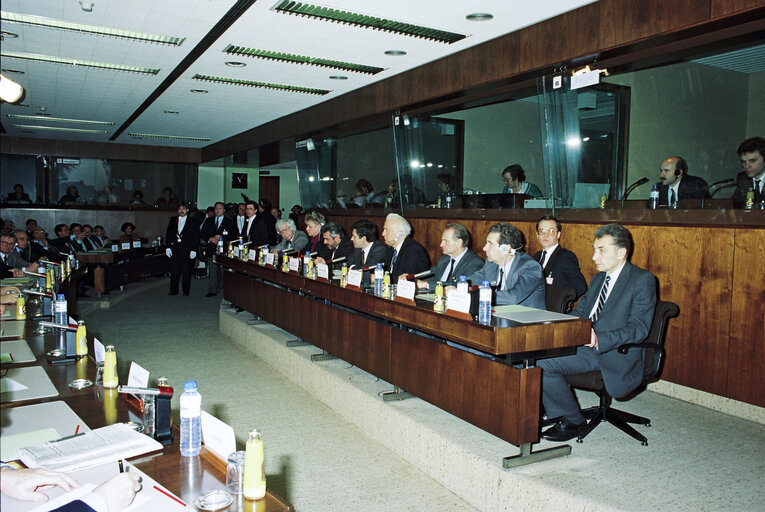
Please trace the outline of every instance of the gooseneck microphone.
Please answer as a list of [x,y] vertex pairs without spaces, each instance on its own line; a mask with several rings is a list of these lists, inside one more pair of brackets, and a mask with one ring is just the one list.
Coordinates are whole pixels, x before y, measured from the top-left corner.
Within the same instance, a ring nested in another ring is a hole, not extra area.
[[627,198],[634,189],[650,181],[647,177],[643,177],[628,187],[623,196],[621,203],[621,208],[623,209]]

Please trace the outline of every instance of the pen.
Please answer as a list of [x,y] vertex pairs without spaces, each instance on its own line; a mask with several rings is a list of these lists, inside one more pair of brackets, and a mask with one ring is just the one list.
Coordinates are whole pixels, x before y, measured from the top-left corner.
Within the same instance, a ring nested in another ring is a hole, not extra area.
[[13,361],[14,363],[14,361],[13,357],[11,353],[9,353],[9,357],[12,363]]
[[174,496],[173,496],[156,485],[154,485],[153,488],[164,495],[173,500],[184,506],[188,505],[182,501]]
[[74,435],[77,435],[79,431],[80,426],[79,423],[76,427],[76,429]]
[[124,474],[125,470],[124,464],[122,459],[121,459],[119,461],[118,459],[119,472]]

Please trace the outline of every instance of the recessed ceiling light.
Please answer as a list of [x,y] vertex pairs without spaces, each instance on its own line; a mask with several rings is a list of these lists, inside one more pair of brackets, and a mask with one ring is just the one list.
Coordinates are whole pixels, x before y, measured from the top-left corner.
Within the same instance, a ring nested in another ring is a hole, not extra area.
[[191,79],[228,85],[247,86],[247,87],[262,88],[288,92],[303,93],[308,94],[323,95],[330,94],[330,90],[319,89],[295,85],[274,83],[230,78],[196,74]]
[[94,4],[93,2],[85,0],[79,0],[79,4],[80,4],[82,10],[86,12],[92,12]]
[[335,80],[347,80],[348,78],[347,76],[339,75],[333,75],[328,78]]
[[47,126],[27,125],[21,124],[13,124],[12,127],[17,128],[27,128],[37,130],[57,131],[72,132],[80,133],[99,134],[106,134],[107,131],[88,129],[76,128],[57,127]]
[[245,67],[246,65],[246,63],[238,61],[229,61],[225,62],[226,65],[232,67]]
[[129,133],[128,135],[134,138],[140,139],[149,138],[162,139],[171,140],[175,140],[198,141],[208,142],[212,139],[207,138],[186,136],[166,135],[160,134],[138,133]]
[[148,74],[155,75],[159,73],[159,69],[115,64],[104,63],[61,57],[10,51],[1,51],[0,56],[8,58],[15,58],[34,61],[69,65],[77,67],[84,67],[109,70],[114,71],[121,71],[142,74]]
[[29,107],[29,104],[18,103],[20,104],[16,104],[15,106],[20,107]]
[[466,16],[466,19],[470,21],[487,21],[492,20],[494,16],[492,14],[488,13],[471,13]]
[[373,66],[303,55],[293,54],[236,45],[228,45],[222,52],[232,55],[263,59],[295,64],[308,65],[338,69],[338,70],[356,72],[370,74],[376,74],[384,70],[384,68]]
[[90,120],[83,119],[69,118],[50,117],[50,114],[45,112],[39,112],[34,115],[16,114],[7,114],[7,117],[11,118],[33,120],[43,117],[46,122],[50,121],[61,122],[76,123],[102,125],[114,125],[114,122]]
[[179,111],[171,110],[164,110],[164,113],[167,114],[179,114]]
[[44,111],[43,112],[47,110],[47,107],[43,105],[42,105],[39,107],[40,111]]
[[0,36],[1,34],[2,38],[18,38],[18,34],[3,30],[1,31],[0,32]]
[[3,73],[14,74],[25,74],[25,72],[20,70],[4,68],[2,71]]
[[207,90],[199,89],[191,89],[190,92],[200,94],[206,94],[210,91]]
[[407,52],[406,51],[396,50],[388,50],[384,52],[385,55],[392,56],[403,56],[407,54]]

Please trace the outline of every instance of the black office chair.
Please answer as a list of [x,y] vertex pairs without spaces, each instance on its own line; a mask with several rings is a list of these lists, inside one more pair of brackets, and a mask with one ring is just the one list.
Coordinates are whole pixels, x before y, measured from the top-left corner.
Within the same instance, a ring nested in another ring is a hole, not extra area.
[[573,304],[576,299],[576,291],[571,288],[546,284],[546,308],[548,311],[560,313],[569,313],[573,308]]
[[[573,387],[595,392],[600,400],[600,405],[581,411],[588,421],[586,427],[578,437],[577,442],[581,442],[589,433],[603,421],[607,421],[639,441],[643,446],[647,446],[647,438],[634,429],[629,423],[639,424],[650,427],[650,419],[642,417],[626,412],[611,408],[612,397],[607,393],[600,370],[580,374],[572,375],[566,377],[567,382]],[[669,318],[677,316],[679,312],[678,306],[672,302],[659,301],[656,306],[650,332],[643,342],[625,344],[617,349],[621,354],[626,354],[628,350],[644,349],[644,361],[643,384],[656,379],[662,365],[664,353],[663,345]]]

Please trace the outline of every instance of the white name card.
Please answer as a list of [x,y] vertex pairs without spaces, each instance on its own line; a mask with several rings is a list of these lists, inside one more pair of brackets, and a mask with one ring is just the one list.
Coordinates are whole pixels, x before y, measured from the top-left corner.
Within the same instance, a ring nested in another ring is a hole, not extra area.
[[347,278],[347,284],[351,286],[359,287],[360,289],[363,274],[361,271],[353,269],[348,271]]
[[204,439],[205,447],[210,450],[222,460],[227,460],[228,456],[236,450],[235,434],[233,428],[219,419],[202,410],[201,415],[202,434]]
[[249,261],[256,262],[257,258],[257,250],[255,249],[251,249],[249,250],[248,259]]
[[149,380],[149,371],[143,368],[139,365],[133,361],[131,364],[128,377],[128,386],[141,387],[147,387]]
[[329,281],[329,270],[328,265],[319,263],[317,263],[316,266],[318,277],[325,280]]
[[94,350],[95,358],[97,363],[103,363],[105,360],[105,348],[104,344],[99,341],[98,338],[94,338]]
[[570,86],[572,90],[597,84],[600,82],[600,70],[596,69],[589,72],[577,74],[573,75],[571,79],[571,84]]
[[268,252],[265,256],[265,264],[273,266],[274,264],[275,254],[273,253]]
[[298,272],[299,270],[299,266],[300,262],[299,258],[295,257],[290,257],[289,262],[289,270],[294,272]]
[[407,280],[400,280],[397,285],[397,297],[398,297],[410,300],[414,300],[416,289],[416,282]]
[[121,244],[121,249],[124,250],[129,250],[130,248],[130,243],[128,242]]
[[141,248],[142,245],[140,240],[137,240],[132,242],[132,247],[135,248]]
[[448,295],[447,306],[447,310],[450,310],[470,314],[470,306],[471,302],[470,295],[471,294],[463,292],[461,293],[456,290]]
[[114,252],[118,252],[119,250],[119,245],[117,244],[112,244],[111,247],[111,251]]

